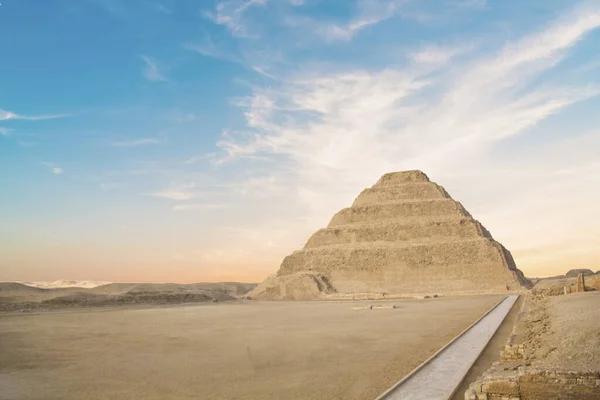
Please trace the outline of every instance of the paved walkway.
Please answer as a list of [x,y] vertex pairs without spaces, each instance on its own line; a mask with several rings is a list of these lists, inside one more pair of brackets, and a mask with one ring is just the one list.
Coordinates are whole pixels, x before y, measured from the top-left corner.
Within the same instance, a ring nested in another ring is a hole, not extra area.
[[508,313],[518,298],[518,295],[509,295],[500,304],[485,316],[477,323],[429,362],[422,366],[411,376],[400,381],[389,391],[380,396],[377,400],[448,400],[455,389],[462,381],[472,365],[477,359]]

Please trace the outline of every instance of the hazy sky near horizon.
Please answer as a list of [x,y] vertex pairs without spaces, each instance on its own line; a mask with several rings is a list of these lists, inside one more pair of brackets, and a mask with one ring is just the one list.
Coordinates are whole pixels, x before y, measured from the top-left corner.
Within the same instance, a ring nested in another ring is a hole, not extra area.
[[419,168],[448,190],[512,252],[518,265],[528,276],[553,275],[574,268],[600,268],[600,1],[542,0],[221,0],[1,0],[0,11],[0,280],[92,279],[114,281],[259,281],[276,270],[284,256],[303,246],[308,237],[386,172]]

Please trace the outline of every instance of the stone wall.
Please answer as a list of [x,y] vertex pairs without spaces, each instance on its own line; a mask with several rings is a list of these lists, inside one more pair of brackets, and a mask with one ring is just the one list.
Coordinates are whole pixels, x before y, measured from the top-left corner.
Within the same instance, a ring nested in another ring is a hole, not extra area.
[[471,384],[465,395],[465,400],[600,400],[600,372],[583,372],[539,369],[521,366],[513,370],[505,364],[497,362],[481,379]]
[[465,400],[600,400],[600,365],[598,361],[599,351],[592,336],[597,335],[596,323],[590,323],[597,315],[597,292],[570,294],[566,296],[552,297],[526,296],[516,322],[498,361],[473,383],[465,393]]
[[521,360],[525,358],[525,348],[523,344],[515,344],[511,345],[507,344],[501,352],[500,356],[502,361],[512,361]]

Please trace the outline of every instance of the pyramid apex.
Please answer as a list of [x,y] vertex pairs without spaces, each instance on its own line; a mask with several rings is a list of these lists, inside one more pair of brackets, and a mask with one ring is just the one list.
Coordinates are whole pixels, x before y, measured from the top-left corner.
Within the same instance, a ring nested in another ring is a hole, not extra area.
[[407,182],[428,182],[430,181],[426,174],[419,170],[409,170],[405,171],[400,171],[387,173],[382,176],[377,182],[374,186],[384,186]]

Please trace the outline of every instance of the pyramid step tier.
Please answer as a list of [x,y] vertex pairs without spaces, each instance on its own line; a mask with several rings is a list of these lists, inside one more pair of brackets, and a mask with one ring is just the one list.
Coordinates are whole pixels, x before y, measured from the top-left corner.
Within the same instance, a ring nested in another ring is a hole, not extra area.
[[468,240],[416,245],[393,243],[373,243],[340,245],[300,250],[285,258],[277,275],[281,276],[303,272],[318,272],[324,276],[338,292],[351,293],[359,293],[368,290],[413,293],[414,289],[454,291],[460,289],[465,290],[474,286],[482,290],[504,290],[508,287],[520,287],[521,281],[511,257],[507,262],[505,249],[495,241],[484,238]]
[[409,170],[411,171],[406,171],[387,173],[382,176],[375,184],[374,186],[386,186],[395,185],[400,183],[413,182],[430,182],[430,181],[427,175],[421,171],[417,170]]
[[460,203],[448,198],[449,199],[428,200],[424,201],[416,200],[408,200],[387,202],[383,204],[367,205],[342,209],[332,217],[328,227],[333,227],[342,225],[355,224],[390,219],[406,218],[453,217],[470,217],[470,214],[464,209]]
[[494,241],[484,238],[477,238],[419,245],[403,242],[388,242],[356,243],[304,249],[294,252],[283,260],[279,274],[283,274],[314,270],[327,271],[331,270],[374,269],[390,268],[399,269],[438,264],[459,264],[468,260],[476,262],[487,262],[491,264],[505,264],[501,245]]
[[411,182],[407,183],[382,186],[376,186],[363,190],[353,203],[352,207],[385,203],[392,201],[405,200],[432,200],[449,198],[448,193],[442,187],[430,182]]
[[449,219],[423,221],[418,219],[410,220],[399,219],[395,220],[384,220],[377,223],[366,223],[359,225],[343,225],[319,230],[311,236],[306,244],[305,248],[316,248],[325,246],[354,243],[389,242],[408,242],[412,243],[423,242],[453,241],[464,239],[473,239],[481,237],[491,238],[490,234],[479,222],[467,217],[457,218],[453,217]]

